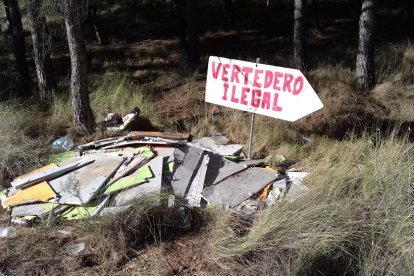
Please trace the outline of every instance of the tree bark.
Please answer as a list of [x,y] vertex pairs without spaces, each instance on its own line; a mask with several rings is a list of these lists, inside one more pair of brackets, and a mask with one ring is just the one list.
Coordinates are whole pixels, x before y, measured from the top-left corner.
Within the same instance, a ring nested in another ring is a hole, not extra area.
[[17,0],[3,0],[6,11],[6,15],[9,22],[9,26],[12,36],[16,68],[18,74],[17,85],[18,95],[22,97],[32,97],[32,81],[30,77],[26,56],[25,41],[22,24],[21,16]]
[[375,36],[376,14],[376,0],[363,0],[359,24],[359,42],[356,65],[356,76],[359,88],[363,90],[368,90],[374,87],[375,81],[374,55],[375,53]]
[[197,6],[198,0],[187,0],[187,30],[188,52],[188,56],[190,64],[189,64],[192,70],[196,70],[200,64],[200,45],[198,33],[197,20]]
[[67,36],[70,54],[71,66],[71,84],[72,102],[74,126],[78,133],[85,135],[93,132],[95,128],[95,121],[93,113],[91,109],[88,91],[87,74],[87,61],[85,40],[81,31],[81,14],[79,8],[75,0],[63,0],[63,9]]
[[52,73],[51,62],[50,57],[49,32],[48,30],[45,16],[41,14],[41,2],[37,0],[27,0],[26,4],[28,20],[30,26],[33,45],[34,59],[38,83],[39,95],[40,100],[44,103],[47,103],[50,98],[51,93],[56,89],[56,84],[55,79]]
[[304,27],[305,21],[305,0],[294,0],[294,32],[293,37],[294,59],[294,64],[297,69],[302,70],[306,70],[305,53],[305,25]]

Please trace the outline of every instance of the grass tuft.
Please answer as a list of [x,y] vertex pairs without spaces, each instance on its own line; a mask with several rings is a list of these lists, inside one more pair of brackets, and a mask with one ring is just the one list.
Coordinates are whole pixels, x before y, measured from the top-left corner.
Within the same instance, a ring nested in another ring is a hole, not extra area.
[[386,274],[409,275],[414,273],[411,263],[414,259],[414,247],[409,243],[414,237],[412,211],[412,191],[414,164],[407,151],[409,144],[392,136],[374,146],[370,137],[366,135],[358,139],[353,137],[341,142],[321,138],[297,151],[297,156],[305,157],[297,165],[311,173],[306,182],[312,192],[291,203],[283,202],[268,209],[243,236],[237,235],[226,227],[217,227],[212,239],[213,250],[224,264],[245,263],[254,268],[258,268],[255,262],[272,255],[276,266],[282,271],[291,271],[295,275],[308,275],[316,270],[325,275],[337,275],[352,274],[371,275]]

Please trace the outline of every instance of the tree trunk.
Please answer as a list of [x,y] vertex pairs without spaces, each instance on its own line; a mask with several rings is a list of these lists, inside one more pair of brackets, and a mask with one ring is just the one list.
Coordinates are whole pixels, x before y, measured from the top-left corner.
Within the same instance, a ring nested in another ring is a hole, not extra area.
[[28,20],[30,27],[33,44],[34,58],[38,83],[39,93],[39,98],[43,103],[47,103],[50,98],[51,93],[56,89],[56,83],[52,72],[50,56],[49,32],[47,26],[45,16],[41,15],[41,2],[37,0],[27,0],[26,4]]
[[67,36],[70,54],[71,66],[71,84],[72,102],[74,125],[79,134],[89,134],[93,132],[95,127],[95,122],[93,113],[91,109],[88,91],[87,74],[87,61],[85,40],[81,31],[81,14],[78,6],[75,2],[77,0],[63,0],[63,9]]
[[197,25],[197,6],[198,0],[187,0],[187,30],[188,52],[188,56],[190,64],[191,70],[195,70],[199,67],[200,63],[200,46]]
[[300,70],[306,70],[305,53],[305,25],[304,27],[305,21],[305,0],[294,0],[294,32],[293,37],[294,59],[294,63],[296,68]]
[[26,56],[25,43],[25,39],[23,33],[23,29],[22,25],[21,16],[17,0],[3,0],[6,11],[6,15],[9,22],[9,27],[11,31],[12,36],[14,53],[17,73],[18,73],[17,85],[17,89],[19,93],[19,96],[26,97],[32,97],[32,81],[30,77]]
[[359,88],[363,90],[368,90],[374,87],[375,81],[374,59],[375,49],[375,35],[376,13],[376,0],[363,0],[362,5],[361,14],[359,24],[359,42],[356,65],[356,76]]

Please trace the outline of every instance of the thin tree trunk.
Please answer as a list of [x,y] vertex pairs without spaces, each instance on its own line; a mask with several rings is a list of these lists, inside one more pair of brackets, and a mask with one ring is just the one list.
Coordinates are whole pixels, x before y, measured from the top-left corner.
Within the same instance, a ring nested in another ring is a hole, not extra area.
[[197,6],[198,0],[187,0],[187,33],[188,49],[190,65],[191,69],[193,70],[197,69],[200,64],[200,45],[198,33],[197,20]]
[[14,53],[17,73],[18,73],[17,86],[18,91],[20,96],[25,97],[32,97],[32,81],[30,77],[26,56],[25,39],[23,34],[23,30],[20,11],[17,0],[3,0],[6,11],[6,13],[9,23],[9,27],[11,31],[12,36]]
[[362,5],[361,14],[359,24],[359,42],[356,65],[356,76],[359,88],[363,90],[368,90],[374,87],[375,81],[374,56],[375,52],[375,35],[376,13],[376,0],[363,0]]
[[300,70],[306,70],[305,53],[305,28],[304,23],[305,25],[305,0],[294,0],[294,32],[293,37],[294,59],[294,63],[296,68]]
[[72,102],[74,125],[77,131],[81,134],[89,134],[93,132],[95,128],[95,122],[93,113],[91,109],[88,91],[87,74],[87,61],[85,40],[81,31],[81,13],[75,0],[63,0],[63,7],[67,37],[68,41],[71,63],[71,84]]
[[47,103],[50,98],[51,93],[56,89],[56,83],[52,72],[50,56],[49,33],[45,16],[41,15],[41,2],[37,0],[27,0],[26,3],[28,20],[30,25],[33,44],[34,58],[38,83],[39,93],[39,98],[43,103]]

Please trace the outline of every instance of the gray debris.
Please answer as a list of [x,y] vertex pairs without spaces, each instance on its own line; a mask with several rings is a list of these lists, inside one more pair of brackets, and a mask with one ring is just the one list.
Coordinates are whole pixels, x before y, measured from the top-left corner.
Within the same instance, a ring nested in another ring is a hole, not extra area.
[[17,231],[15,227],[7,227],[5,228],[0,228],[0,238],[13,238],[17,236]]
[[209,154],[210,159],[206,176],[205,181],[206,187],[217,184],[222,181],[228,177],[238,173],[247,169],[247,167],[231,161],[227,160],[223,156],[215,154]]
[[203,156],[203,150],[194,147],[190,147],[184,157],[182,165],[178,167],[173,177],[172,185],[175,194],[179,195],[184,196],[186,192],[188,187],[193,179],[201,163]]
[[286,194],[286,199],[288,202],[292,202],[298,198],[309,192],[311,190],[310,189],[302,183],[303,179],[309,174],[306,172],[287,172],[287,178],[288,176],[287,184],[289,188]]
[[204,190],[202,195],[206,200],[207,202],[217,204],[225,207],[226,208],[232,208],[254,195],[266,186],[279,178],[279,175],[261,168],[250,168],[246,170],[227,178],[221,182]]
[[109,179],[124,161],[124,158],[115,156],[101,155],[88,155],[84,157],[86,162],[90,162],[91,164],[78,170],[74,171],[49,182],[50,186],[60,195],[59,204],[83,205],[89,202],[101,188],[107,183]]
[[78,255],[83,251],[85,250],[85,244],[83,243],[76,243],[78,244],[74,244],[67,246],[65,251],[69,254],[74,256]]
[[124,213],[133,209],[133,206],[131,205],[125,205],[127,206],[113,207],[107,207],[102,210],[99,215],[101,216],[112,215],[116,215]]
[[209,157],[208,155],[204,155],[201,165],[198,170],[196,175],[193,180],[185,197],[187,201],[188,205],[195,207],[200,207],[201,199],[201,192],[203,191],[205,180],[207,169],[209,162]]
[[[192,228],[188,208],[203,208],[212,204],[233,209],[244,216],[252,217],[267,205],[276,204],[282,200],[293,201],[310,190],[302,182],[308,173],[290,169],[283,178],[274,171],[255,167],[266,163],[265,159],[234,162],[227,159],[236,160],[243,159],[242,145],[231,145],[226,137],[220,134],[202,138],[192,143],[186,141],[190,138],[189,133],[131,132],[128,136],[115,137],[99,140],[79,146],[80,156],[67,159],[56,165],[52,165],[16,178],[8,189],[0,193],[0,199],[4,199],[31,185],[46,181],[55,192],[47,202],[38,202],[40,193],[45,193],[33,186],[33,191],[26,192],[23,198],[11,208],[11,218],[15,221],[22,221],[28,219],[50,218],[50,227],[56,219],[87,219],[91,217],[98,219],[107,214],[121,215],[131,208],[132,201],[146,197],[154,197],[154,204],[171,208],[175,211],[174,223],[179,229],[186,230]],[[75,255],[85,249],[85,244],[75,244],[66,252]],[[285,157],[281,156],[280,161],[285,163]],[[166,197],[160,196],[165,193]]]
[[141,197],[146,195],[155,194],[159,194],[161,191],[162,176],[163,164],[163,156],[158,156],[150,161],[150,162],[146,164],[150,167],[153,173],[154,177],[150,179],[145,183],[139,185],[125,190],[118,193],[114,198],[115,206],[121,206],[125,205],[133,200]]

